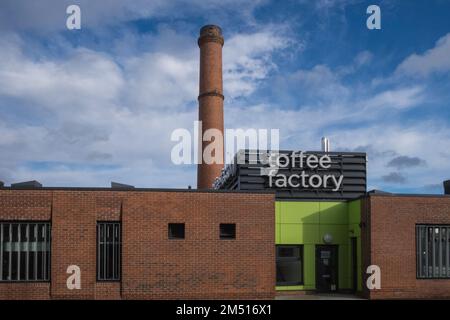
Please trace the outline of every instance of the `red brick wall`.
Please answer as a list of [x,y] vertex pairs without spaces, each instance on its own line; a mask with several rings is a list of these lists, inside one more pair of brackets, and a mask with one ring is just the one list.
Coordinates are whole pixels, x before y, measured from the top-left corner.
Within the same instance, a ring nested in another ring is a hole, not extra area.
[[[36,190],[16,190],[2,189],[0,193],[0,220],[52,220],[51,283],[0,283],[0,299],[88,299],[219,298],[273,298],[275,293],[274,220],[274,198],[272,194],[231,193],[227,192],[138,191]],[[122,221],[122,281],[110,283],[96,282],[96,221]],[[73,264],[81,268],[82,290],[67,290],[67,267]],[[186,240],[167,240],[167,224],[171,222],[184,222],[186,226]],[[237,223],[237,240],[219,240],[219,223]]]
[[[124,202],[123,229],[123,295],[129,298],[229,298],[237,297],[248,298],[269,298],[273,294],[275,281],[274,266],[274,209],[271,196],[251,195],[238,195],[207,193],[199,194],[194,197],[188,193],[178,194],[146,193],[130,196]],[[185,222],[185,240],[167,240],[167,226],[169,222]],[[237,223],[236,240],[219,240],[219,223]],[[137,231],[135,225],[140,225]],[[163,232],[153,232],[159,229]]]
[[[415,224],[450,224],[450,197],[440,197],[370,196],[365,202],[369,206],[365,230],[370,242],[371,251],[367,250],[367,242],[363,236],[363,251],[365,268],[370,264],[378,265],[381,269],[381,290],[373,290],[369,293],[366,291],[372,299],[399,298],[450,298],[450,279],[438,279],[434,280],[424,279],[416,279],[416,247]],[[365,214],[363,210],[363,220]]]

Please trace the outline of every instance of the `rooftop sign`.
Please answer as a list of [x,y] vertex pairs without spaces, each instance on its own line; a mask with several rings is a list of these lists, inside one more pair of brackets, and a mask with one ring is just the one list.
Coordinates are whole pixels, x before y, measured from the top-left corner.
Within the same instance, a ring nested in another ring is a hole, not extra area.
[[276,191],[277,198],[299,198],[348,199],[357,198],[366,192],[366,153],[337,152],[295,151],[263,151],[245,150],[237,153],[232,164],[227,165],[222,174],[214,183],[214,188],[219,189],[256,190],[266,190],[271,189]]

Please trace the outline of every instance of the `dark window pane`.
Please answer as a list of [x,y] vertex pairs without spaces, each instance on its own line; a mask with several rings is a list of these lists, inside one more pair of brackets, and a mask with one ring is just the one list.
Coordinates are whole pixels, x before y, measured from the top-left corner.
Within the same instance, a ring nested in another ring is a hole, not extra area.
[[18,231],[19,225],[15,224],[13,224],[12,227],[12,241],[14,242],[18,242]]
[[114,240],[115,242],[119,242],[120,240],[120,235],[119,231],[120,231],[118,223],[116,226],[115,224],[114,233]]
[[108,243],[107,248],[107,278],[109,279],[113,279],[114,258],[113,244],[112,243]]
[[12,251],[11,254],[11,274],[9,280],[18,280],[18,252],[16,251]]
[[236,237],[236,224],[220,224],[220,239],[235,239]]
[[38,226],[38,240],[39,242],[43,242],[44,241],[45,229],[45,225],[41,225],[43,224],[39,225]]
[[4,227],[3,236],[3,240],[4,242],[8,242],[10,241],[9,238],[9,231],[10,225],[8,224],[4,224],[3,229]]
[[300,256],[300,248],[291,246],[292,247],[288,247],[284,246],[286,247],[279,247],[278,250],[278,257],[281,258],[299,258]]
[[113,226],[114,225],[110,224],[106,226],[106,240],[108,243],[112,242],[113,238]]
[[38,251],[37,258],[37,279],[39,280],[43,280],[43,253],[42,251]]
[[105,250],[104,248],[105,246],[102,242],[100,245],[100,252],[99,250],[100,258],[99,275],[100,280],[105,278],[104,270],[104,266],[105,262],[104,257]]
[[26,261],[26,257],[27,253],[25,251],[21,251],[20,254],[20,280],[26,280],[26,268],[27,266]]
[[184,239],[185,237],[185,224],[183,223],[169,223],[168,228],[168,235],[169,239]]
[[35,275],[35,256],[34,252],[30,252],[29,255],[29,273],[28,271],[29,276],[29,280],[36,280]]
[[276,274],[277,280],[276,278],[277,285],[297,285],[303,283],[303,246],[294,246],[277,246],[276,255]]
[[277,264],[277,283],[283,283],[296,284],[301,283],[301,278],[302,272],[301,267],[301,262],[299,261],[278,261]]
[[29,227],[29,233],[30,233],[29,237],[31,242],[36,242],[36,225],[34,224],[30,224]]
[[9,252],[4,252],[3,261],[3,275],[2,280],[9,280],[8,276],[9,274]]
[[28,241],[28,238],[26,233],[27,227],[28,224],[21,224],[20,227],[20,234],[21,242],[25,242]]
[[45,271],[46,273],[46,280],[49,280],[50,278],[50,251],[49,249],[46,253],[46,263],[47,267]]

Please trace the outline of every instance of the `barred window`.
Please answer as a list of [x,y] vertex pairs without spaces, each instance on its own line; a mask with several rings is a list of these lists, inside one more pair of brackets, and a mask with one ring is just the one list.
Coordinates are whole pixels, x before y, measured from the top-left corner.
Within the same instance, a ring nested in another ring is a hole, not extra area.
[[450,225],[416,225],[417,257],[417,278],[450,278]]
[[0,281],[50,281],[50,262],[51,240],[51,228],[50,223],[34,222],[0,222]]
[[116,281],[120,280],[121,270],[121,227],[119,222],[99,222],[97,225],[97,279],[100,281]]

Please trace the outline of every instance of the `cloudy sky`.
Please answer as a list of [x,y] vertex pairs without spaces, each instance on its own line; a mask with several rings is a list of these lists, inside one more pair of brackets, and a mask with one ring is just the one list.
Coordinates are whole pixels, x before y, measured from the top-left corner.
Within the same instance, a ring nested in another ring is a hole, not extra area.
[[[403,1],[299,0],[273,1],[213,0],[137,0],[133,1],[111,0],[1,0],[0,5],[0,179],[7,184],[35,179],[47,186],[108,186],[111,180],[143,187],[183,187],[196,184],[195,166],[175,166],[170,161],[171,147],[170,134],[176,128],[192,129],[197,113],[199,51],[196,41],[200,26],[212,23],[222,26],[225,39],[224,56],[225,124],[227,128],[255,128],[280,129],[281,149],[319,150],[322,135],[329,136],[334,151],[364,151],[368,153],[369,188],[397,192],[442,193],[442,181],[450,177],[450,1]],[[82,15],[82,30],[66,30],[66,7],[71,4],[80,5]],[[368,30],[366,9],[369,4],[379,4],[382,14],[382,30]]]

